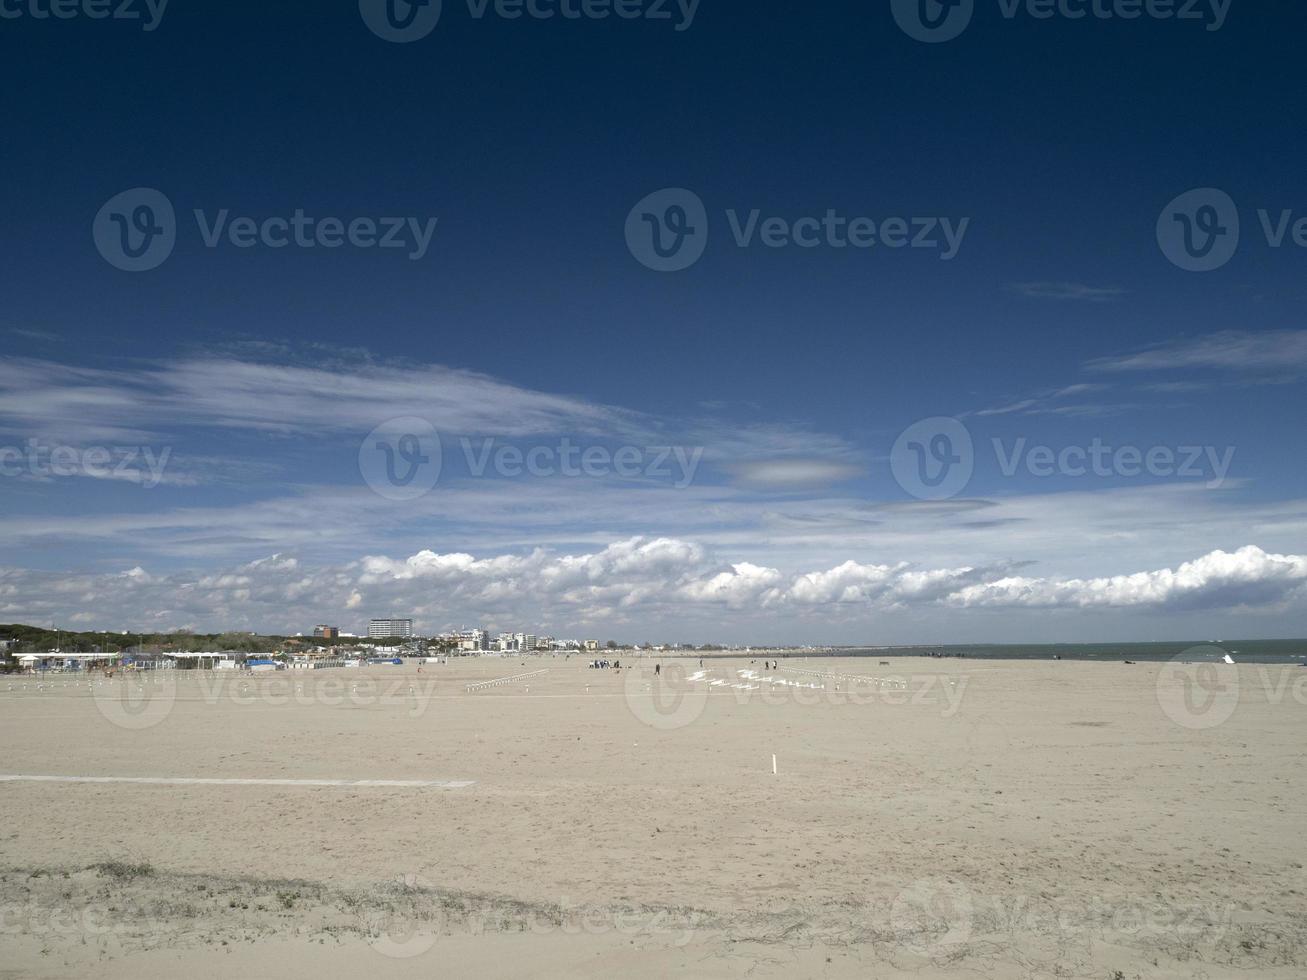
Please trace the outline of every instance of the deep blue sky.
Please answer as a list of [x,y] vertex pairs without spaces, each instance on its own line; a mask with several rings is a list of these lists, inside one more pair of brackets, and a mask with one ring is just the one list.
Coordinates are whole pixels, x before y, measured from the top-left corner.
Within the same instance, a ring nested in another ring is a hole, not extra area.
[[[863,469],[859,479],[777,498],[801,522],[835,498],[851,508],[914,502],[892,481],[886,461],[897,434],[924,416],[960,416],[980,442],[1023,437],[1061,447],[1102,437],[1117,444],[1237,446],[1238,506],[1296,509],[1304,468],[1299,342],[1307,250],[1269,248],[1257,237],[1256,208],[1307,210],[1303,179],[1303,8],[1235,0],[1220,31],[1177,21],[1004,20],[996,0],[979,0],[971,28],[950,43],[923,45],[897,28],[888,3],[702,3],[688,31],[667,23],[472,19],[464,3],[447,1],[436,31],[415,44],[387,44],[365,29],[356,2],[172,3],[156,32],[118,21],[0,19],[0,75],[6,87],[0,195],[0,341],[8,358],[125,373],[200,356],[321,365],[342,373],[369,356],[397,371],[439,365],[487,374],[512,387],[640,413],[673,431],[769,425],[831,435]],[[773,536],[776,501],[750,499],[754,517],[725,516],[716,527],[649,515],[643,504],[544,534],[499,522],[478,548],[478,523],[450,504],[441,516],[392,514],[387,540],[343,543],[323,561],[367,554],[581,552],[636,533],[704,540],[722,568],[743,559],[790,575],[855,562],[950,567],[1048,560],[1017,545],[940,546],[935,527],[811,552]],[[297,488],[359,484],[352,457],[330,439],[251,436],[220,421],[165,435],[180,456],[220,459],[228,478],[132,495],[141,488],[6,480],[0,498],[11,517],[132,514],[268,503]],[[190,209],[250,214],[439,216],[432,252],[418,263],[393,254],[200,247]],[[971,219],[964,247],[950,263],[911,250],[737,249],[728,241],[725,208],[781,215],[957,216]],[[1144,572],[1251,544],[1272,553],[1303,554],[1300,518],[1248,513],[1201,540],[1210,518],[1195,513],[1166,554],[1144,541],[1152,522],[1131,510],[1128,555],[1115,555],[1099,533],[1077,540],[1067,561],[1032,573],[1060,578]],[[255,559],[277,550],[260,537],[224,553],[145,548],[66,526],[43,534],[6,533],[7,567],[86,572],[157,565],[168,571]],[[643,195],[668,186],[690,187],[706,202],[713,231],[705,258],[684,273],[655,274],[632,259],[622,236],[627,213]],[[180,244],[162,268],[134,276],[110,267],[93,246],[90,221],[114,194],[141,185],[164,191],[183,220]],[[1184,190],[1221,187],[1240,204],[1245,243],[1227,267],[1201,275],[1178,270],[1160,251],[1153,228],[1164,205]],[[967,496],[992,501],[1048,491],[1102,493],[1168,481],[1005,479],[981,458]],[[1156,345],[1182,352],[1214,335],[1234,337],[1235,354],[1197,358],[1184,374],[1119,370],[1119,359]],[[53,428],[47,401],[26,410],[16,395],[3,414],[8,445],[41,431],[79,446],[87,439]],[[982,625],[960,618],[944,632],[969,639],[1042,636],[1016,617]],[[498,615],[484,597],[429,612],[431,624]],[[1074,414],[1039,411],[1051,391],[1093,385],[1072,395]],[[1177,629],[1174,617],[1158,625],[1115,619],[1109,632],[1132,635]],[[17,599],[10,613],[87,615],[74,601],[38,609]],[[1246,353],[1261,337],[1289,352],[1281,367]],[[226,603],[174,612],[181,623],[233,614]],[[872,616],[831,637],[867,639],[880,627]],[[124,617],[174,614],[123,601]],[[1307,625],[1292,603],[1280,630]],[[918,533],[938,562],[913,553]],[[976,415],[1030,401],[1034,410]],[[52,376],[28,364],[36,388]],[[365,425],[339,438],[355,448]],[[285,348],[252,353],[252,339]],[[656,627],[670,611],[635,620]],[[287,549],[311,561],[311,543]],[[251,470],[230,480],[233,459]]]

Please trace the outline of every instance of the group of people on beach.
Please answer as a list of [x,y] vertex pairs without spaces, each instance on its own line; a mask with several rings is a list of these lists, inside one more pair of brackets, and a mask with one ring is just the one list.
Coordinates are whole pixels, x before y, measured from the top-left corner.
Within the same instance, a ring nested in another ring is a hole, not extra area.
[[616,669],[620,670],[620,661],[594,660],[589,663],[588,667],[591,669]]

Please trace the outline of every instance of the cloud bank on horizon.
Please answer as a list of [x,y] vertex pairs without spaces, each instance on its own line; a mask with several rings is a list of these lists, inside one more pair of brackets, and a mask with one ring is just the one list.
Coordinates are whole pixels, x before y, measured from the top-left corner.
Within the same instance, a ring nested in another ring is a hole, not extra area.
[[60,620],[69,627],[105,626],[97,610],[112,608],[149,630],[249,628],[258,623],[279,623],[278,632],[296,632],[297,619],[335,621],[364,610],[413,614],[420,628],[431,633],[465,622],[468,609],[506,628],[528,613],[560,630],[590,626],[639,629],[642,614],[688,618],[696,627],[714,623],[723,611],[747,616],[762,632],[788,618],[810,623],[833,615],[860,623],[868,616],[899,611],[965,609],[1067,611],[1127,609],[1153,612],[1199,608],[1235,612],[1256,612],[1288,607],[1307,598],[1307,556],[1271,554],[1251,544],[1233,553],[1216,551],[1179,566],[1090,579],[1055,579],[1015,574],[1011,566],[924,568],[905,563],[877,565],[848,561],[829,569],[792,575],[747,562],[723,563],[697,542],[635,537],[588,554],[558,555],[539,549],[529,554],[486,557],[424,550],[405,558],[370,556],[345,565],[311,566],[281,554],[205,575],[153,574],[140,567],[114,573],[37,573],[0,570],[0,620],[25,611],[54,615],[78,603],[84,610]]
[[[1250,433],[1216,480],[1013,471],[982,463],[990,441],[1001,464],[1029,444],[1102,440],[1168,447],[1181,439],[1149,421],[1204,411],[1219,421],[1222,397],[1295,384],[1307,369],[1307,331],[1254,335],[1225,332],[1085,362],[1082,376],[988,404],[980,394],[952,409],[976,434],[977,476],[965,493],[943,500],[918,499],[892,480],[887,456],[896,434],[915,420],[891,415],[864,432],[768,416],[765,406],[706,402],[678,416],[542,391],[460,368],[379,361],[354,351],[300,354],[264,345],[93,368],[51,359],[0,359],[0,447],[59,446],[83,462],[92,446],[109,451],[109,462],[60,476],[34,470],[12,454],[0,486],[0,619],[98,628],[306,630],[319,621],[361,626],[369,616],[412,615],[428,631],[470,622],[571,634],[591,625],[634,634],[687,627],[718,641],[832,642],[1050,638],[1201,635],[1239,617],[1244,632],[1306,632],[1307,505],[1264,446]],[[423,418],[440,432],[446,449],[438,486],[412,499],[390,500],[369,490],[358,463],[360,441],[388,418]],[[1059,283],[1023,290],[1030,296],[1097,302],[1116,295],[1112,288]],[[606,452],[608,467],[569,474],[557,466],[559,445]],[[485,469],[505,449],[551,463],[548,473]],[[651,464],[661,447],[684,449],[681,479],[666,479]],[[619,450],[632,452],[629,472],[613,464]]]

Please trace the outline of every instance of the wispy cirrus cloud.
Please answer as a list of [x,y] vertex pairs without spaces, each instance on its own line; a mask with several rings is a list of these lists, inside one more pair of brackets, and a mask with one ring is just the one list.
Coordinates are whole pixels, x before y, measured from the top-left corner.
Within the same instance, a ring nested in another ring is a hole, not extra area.
[[116,370],[81,368],[48,361],[12,359],[0,363],[0,423],[25,430],[93,438],[185,426],[301,434],[370,430],[384,420],[412,414],[454,432],[496,432],[507,436],[562,431],[631,433],[645,431],[647,420],[635,413],[573,397],[524,389],[478,373],[433,365],[399,367],[365,363],[346,369],[209,356],[131,366]]
[[1300,372],[1307,369],[1307,331],[1283,330],[1262,332],[1226,331],[1194,338],[1180,339],[1131,354],[1095,359],[1087,365],[1090,370],[1104,372],[1130,372],[1205,369],[1226,371],[1267,372]]
[[1122,412],[1135,406],[1128,405],[1083,401],[1085,397],[1108,390],[1112,385],[1100,383],[1078,383],[1054,389],[1047,389],[1027,398],[970,413],[978,417],[990,417],[1008,415],[1056,415],[1093,417]]
[[569,435],[646,446],[702,447],[710,464],[733,465],[756,485],[796,486],[847,478],[855,466],[850,445],[842,438],[807,425],[782,421],[742,423],[715,417],[662,417],[567,394],[541,392],[483,374],[434,364],[391,364],[327,351],[313,364],[294,362],[280,346],[242,344],[237,355],[209,355],[107,368],[86,368],[33,359],[0,360],[0,432],[78,446],[106,442],[181,442],[183,434],[197,430],[219,435],[277,437],[287,455],[322,438],[362,437],[381,423],[404,416],[424,419],[445,436],[514,439]]
[[[1307,371],[1307,331],[1277,331],[1260,333],[1227,331],[1194,338],[1172,341],[1137,352],[1094,359],[1085,364],[1084,369],[1100,376],[1191,371],[1220,372],[1237,377],[1172,380],[1152,380],[1122,387],[1143,395],[1179,395],[1225,388],[1235,389],[1247,383],[1250,375],[1259,384],[1293,384]],[[980,417],[1049,415],[1073,418],[1095,418],[1117,415],[1157,406],[1128,401],[1092,400],[1088,398],[1116,387],[1112,382],[1082,382],[1043,391],[966,414]]]
[[1126,290],[1118,287],[1091,286],[1081,283],[1064,281],[1016,282],[1009,287],[1011,291],[1028,298],[1066,301],[1100,303],[1116,301],[1126,294]]

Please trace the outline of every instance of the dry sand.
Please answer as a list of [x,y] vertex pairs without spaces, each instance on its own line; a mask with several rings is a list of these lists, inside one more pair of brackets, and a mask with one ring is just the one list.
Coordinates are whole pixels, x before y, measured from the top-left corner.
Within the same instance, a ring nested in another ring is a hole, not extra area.
[[[1301,774],[1307,719],[1307,670],[1242,666],[1190,674],[1158,664],[901,659],[789,660],[768,676],[815,689],[742,679],[750,660],[706,660],[707,678],[679,683],[699,661],[679,661],[656,681],[651,660],[620,672],[588,670],[578,657],[456,660],[448,664],[233,676],[186,674],[101,682],[0,678],[0,774],[271,780],[471,781],[463,787],[0,782],[0,977],[579,976],[1025,978],[1300,978],[1307,975],[1307,794]],[[547,673],[469,692],[468,684],[545,669]]]

